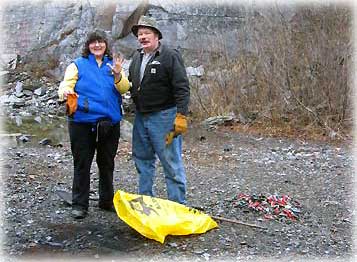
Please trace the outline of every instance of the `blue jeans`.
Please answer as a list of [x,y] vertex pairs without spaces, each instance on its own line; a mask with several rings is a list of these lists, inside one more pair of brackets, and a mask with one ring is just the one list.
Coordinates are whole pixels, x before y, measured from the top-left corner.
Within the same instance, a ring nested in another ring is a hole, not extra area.
[[168,132],[172,130],[176,114],[176,107],[157,112],[145,114],[136,112],[134,123],[133,132],[132,149],[134,162],[139,175],[139,194],[154,196],[153,187],[155,172],[156,155],[158,157],[163,167],[167,189],[168,199],[182,204],[186,204],[186,177],[181,154],[182,150],[182,136],[180,135],[174,139],[171,145],[166,146],[165,142],[165,138]]

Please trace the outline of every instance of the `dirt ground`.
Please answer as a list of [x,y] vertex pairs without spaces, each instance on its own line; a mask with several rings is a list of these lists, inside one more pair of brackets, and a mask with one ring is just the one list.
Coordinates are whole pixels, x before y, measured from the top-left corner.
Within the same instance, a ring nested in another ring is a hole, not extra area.
[[[209,131],[198,125],[191,127],[184,139],[184,157],[188,181],[188,205],[202,208],[208,214],[233,219],[266,227],[262,229],[218,220],[219,227],[201,235],[177,236],[168,236],[163,244],[142,236],[119,219],[116,214],[99,210],[97,206],[98,177],[93,163],[91,180],[92,198],[88,216],[82,220],[74,220],[70,214],[71,208],[53,192],[57,189],[70,190],[72,181],[72,160],[68,141],[61,147],[22,144],[4,147],[1,159],[4,203],[2,227],[3,243],[2,254],[9,261],[49,259],[67,260],[74,259],[109,261],[260,261],[305,261],[310,260],[352,261],[356,259],[353,247],[353,221],[355,215],[352,160],[352,145],[334,145],[316,142],[305,142],[289,139],[270,138],[234,132],[224,129]],[[251,195],[288,195],[301,204],[296,222],[286,217],[266,219],[261,212],[237,206],[234,201],[239,193]],[[131,145],[123,140],[119,146],[114,177],[116,188],[135,194],[137,187],[137,177],[131,156]],[[167,198],[161,166],[157,172],[156,187],[157,197]]]

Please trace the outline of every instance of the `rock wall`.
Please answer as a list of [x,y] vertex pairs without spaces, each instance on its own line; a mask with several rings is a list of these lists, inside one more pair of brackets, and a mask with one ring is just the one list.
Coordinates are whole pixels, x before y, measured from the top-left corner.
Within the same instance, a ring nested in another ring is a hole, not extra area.
[[[47,0],[45,1],[8,1],[3,3],[1,20],[3,29],[4,43],[4,55],[17,54],[22,57],[27,70],[41,75],[45,72],[48,75],[58,78],[62,77],[64,69],[72,59],[79,55],[87,33],[96,28],[104,29],[112,41],[113,49],[122,53],[128,60],[138,46],[136,39],[131,33],[130,29],[137,21],[142,14],[150,15],[156,18],[159,26],[164,36],[163,42],[171,46],[186,51],[189,55],[185,58],[193,60],[204,53],[226,51],[233,55],[240,49],[249,48],[249,41],[246,30],[247,17],[253,14],[250,7],[231,2],[214,1],[200,2],[196,1],[150,0],[112,1],[103,0],[99,1],[53,1]],[[189,66],[191,61],[186,61]]]
[[74,4],[62,4],[64,3],[46,1],[41,3],[32,3],[30,4],[26,1],[22,1],[13,3],[9,2],[3,6],[2,13],[2,19],[3,35],[5,36],[5,40],[2,44],[4,45],[5,51],[10,51],[24,55],[34,47],[50,38],[52,33],[59,30],[58,29],[57,25],[62,24],[64,18],[69,12]]

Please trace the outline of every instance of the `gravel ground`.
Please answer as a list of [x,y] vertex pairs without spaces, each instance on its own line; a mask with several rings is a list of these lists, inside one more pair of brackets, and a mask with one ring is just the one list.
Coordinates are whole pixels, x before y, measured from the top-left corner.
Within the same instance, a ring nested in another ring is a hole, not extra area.
[[[353,224],[355,209],[354,204],[352,154],[352,146],[260,137],[223,130],[208,131],[199,126],[192,126],[184,140],[184,156],[188,180],[188,205],[203,208],[206,213],[267,227],[263,229],[218,220],[219,227],[201,235],[177,236],[168,236],[164,244],[143,237],[124,223],[113,213],[102,211],[97,208],[97,182],[96,165],[92,166],[92,197],[88,216],[82,220],[73,220],[70,215],[71,208],[54,193],[55,189],[70,190],[72,181],[72,162],[69,144],[64,142],[62,147],[42,146],[28,143],[4,148],[1,160],[3,168],[3,197],[5,204],[2,223],[3,237],[3,256],[7,256],[6,261],[28,260],[46,258],[120,261],[213,261],[217,260],[234,261],[301,261],[311,260],[352,261],[356,258],[353,247]],[[271,195],[288,195],[302,205],[296,222],[289,219],[265,219],[262,213],[234,205],[234,200],[239,193]],[[131,157],[131,144],[122,140],[116,159],[115,188],[134,193],[137,187],[137,176]],[[165,198],[166,194],[162,172],[159,166],[156,184],[157,196]]]

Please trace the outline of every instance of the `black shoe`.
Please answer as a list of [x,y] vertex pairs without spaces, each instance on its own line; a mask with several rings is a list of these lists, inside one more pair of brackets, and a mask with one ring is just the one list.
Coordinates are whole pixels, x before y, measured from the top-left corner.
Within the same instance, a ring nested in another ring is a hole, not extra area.
[[109,205],[99,204],[99,208],[106,211],[112,212],[116,212],[116,211],[113,204]]
[[82,219],[86,217],[87,215],[87,211],[83,209],[73,209],[72,212],[72,217],[76,219]]

